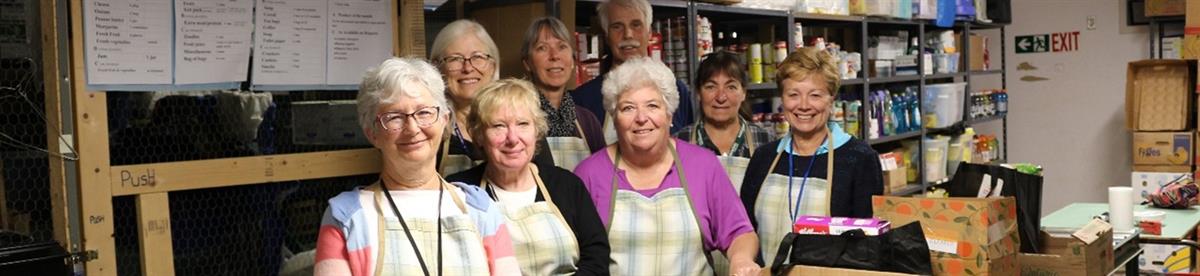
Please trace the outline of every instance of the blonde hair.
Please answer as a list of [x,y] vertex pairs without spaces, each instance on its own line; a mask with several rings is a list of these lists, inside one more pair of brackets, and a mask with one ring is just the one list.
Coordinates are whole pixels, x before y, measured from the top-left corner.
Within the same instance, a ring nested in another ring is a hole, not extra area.
[[[536,131],[535,141],[540,141],[548,131],[547,115],[542,111],[538,92],[530,82],[513,78],[508,78],[495,81],[479,89],[472,104],[472,113],[467,117],[468,131],[472,137],[486,137],[486,131],[500,109],[505,108],[510,108],[517,111],[523,110],[528,111],[534,124]],[[474,143],[478,146],[484,143]],[[528,145],[536,148],[536,145]]]
[[776,71],[776,83],[779,88],[780,94],[784,92],[783,85],[783,81],[787,79],[798,81],[806,80],[815,76],[819,76],[823,78],[829,93],[835,96],[840,86],[840,75],[837,70],[837,63],[832,55],[825,51],[812,47],[803,47],[788,55],[786,59],[779,65]]

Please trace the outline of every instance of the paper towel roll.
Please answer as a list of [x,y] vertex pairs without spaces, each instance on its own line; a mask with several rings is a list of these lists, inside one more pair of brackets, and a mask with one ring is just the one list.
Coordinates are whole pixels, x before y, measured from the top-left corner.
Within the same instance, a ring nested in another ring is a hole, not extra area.
[[1121,232],[1131,231],[1133,226],[1132,187],[1109,187],[1108,193],[1109,197],[1109,220],[1113,227],[1114,231]]

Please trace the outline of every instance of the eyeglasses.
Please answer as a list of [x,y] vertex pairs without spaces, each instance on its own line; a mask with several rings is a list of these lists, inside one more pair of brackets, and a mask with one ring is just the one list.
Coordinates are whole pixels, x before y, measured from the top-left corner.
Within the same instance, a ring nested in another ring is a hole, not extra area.
[[468,61],[474,69],[479,70],[487,67],[491,65],[492,56],[488,54],[477,53],[468,58],[460,55],[452,55],[445,57],[441,60],[441,64],[445,66],[447,70],[452,71],[462,70],[464,67],[465,61]]
[[440,107],[432,106],[430,107],[423,107],[412,113],[392,112],[388,112],[377,115],[377,119],[385,130],[394,131],[402,129],[407,121],[407,117],[412,117],[416,122],[418,127],[427,127],[438,121],[440,111]]

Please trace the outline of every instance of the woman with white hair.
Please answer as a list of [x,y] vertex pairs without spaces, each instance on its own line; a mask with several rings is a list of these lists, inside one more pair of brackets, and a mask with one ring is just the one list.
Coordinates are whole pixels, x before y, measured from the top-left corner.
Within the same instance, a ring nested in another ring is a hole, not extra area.
[[757,275],[760,268],[754,260],[758,252],[758,239],[726,173],[714,154],[708,150],[673,138],[669,132],[670,116],[679,103],[679,93],[674,85],[676,81],[670,70],[660,62],[647,58],[636,58],[627,61],[609,73],[603,86],[604,105],[612,115],[618,138],[616,143],[584,160],[575,171],[585,184],[607,229],[614,262],[609,271],[616,275],[709,275],[713,273],[710,251],[722,251],[730,258],[733,275]]
[[445,86],[432,65],[418,59],[406,58],[391,58],[367,72],[360,86],[357,112],[360,125],[371,144],[380,151],[382,164],[378,182],[342,193],[330,199],[319,230],[314,271],[314,275],[479,275],[488,274],[515,275],[519,270],[512,248],[512,244],[501,214],[485,192],[477,187],[461,183],[447,183],[436,171],[435,162],[438,146],[446,129],[449,107],[443,94]]
[[[471,104],[478,89],[497,79],[499,75],[499,54],[497,46],[483,26],[469,19],[460,19],[449,24],[438,33],[431,47],[430,60],[437,65],[444,77],[453,115],[450,124],[451,133],[442,143],[439,151],[438,164],[439,172],[446,176],[472,167],[483,160],[483,156],[474,149],[473,138],[466,130],[466,118],[472,114]],[[549,154],[541,154],[534,159],[540,164],[554,164]]]
[[530,78],[537,89],[541,108],[546,115],[549,129],[546,138],[556,165],[569,170],[573,169],[581,161],[605,146],[603,131],[596,116],[585,108],[577,105],[571,94],[566,88],[568,82],[574,74],[575,66],[575,59],[573,47],[573,39],[564,23],[553,17],[544,17],[534,20],[526,31],[524,44],[521,51],[522,60]]

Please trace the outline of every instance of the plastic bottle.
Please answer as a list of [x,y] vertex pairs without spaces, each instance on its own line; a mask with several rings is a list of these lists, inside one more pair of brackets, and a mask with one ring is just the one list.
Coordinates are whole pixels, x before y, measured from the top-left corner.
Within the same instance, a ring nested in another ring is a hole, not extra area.
[[915,89],[909,92],[908,100],[910,103],[910,108],[909,115],[911,120],[910,124],[916,128],[922,127],[921,112],[919,101],[918,93]]
[[894,117],[893,122],[895,125],[895,129],[896,133],[904,133],[910,131],[908,123],[907,103],[903,98],[902,93],[891,93],[892,108],[890,109],[891,113]]
[[997,94],[997,99],[996,103],[998,115],[1005,116],[1007,115],[1008,107],[1008,96],[1006,90],[999,90]]
[[846,113],[845,109],[846,102],[839,100],[833,103],[833,113],[830,119],[830,121],[842,128],[842,129],[846,129],[846,116],[845,118]]
[[846,120],[846,126],[845,131],[849,133],[854,136],[858,137],[861,132],[859,131],[861,124],[860,115],[859,111],[862,104],[860,100],[855,100],[848,103],[845,108]]

